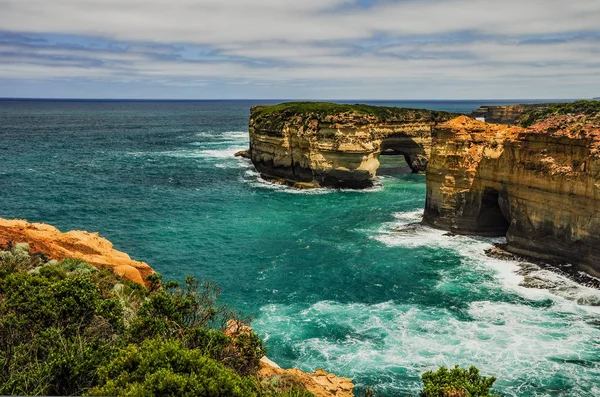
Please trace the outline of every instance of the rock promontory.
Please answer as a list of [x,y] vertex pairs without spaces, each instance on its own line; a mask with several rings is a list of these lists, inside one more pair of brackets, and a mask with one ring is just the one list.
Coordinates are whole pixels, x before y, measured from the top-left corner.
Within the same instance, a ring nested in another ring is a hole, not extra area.
[[91,233],[84,231],[71,231],[64,233],[53,226],[40,223],[30,223],[24,220],[9,220],[0,218],[0,247],[5,247],[19,243],[28,243],[32,253],[41,253],[50,259],[61,260],[71,258],[80,259],[98,268],[111,268],[116,274],[145,286],[146,277],[154,272],[150,266],[143,262],[132,260],[128,254],[114,249],[112,243],[104,238],[100,237],[98,233]]
[[507,251],[545,260],[568,262],[593,275],[600,275],[600,102],[581,101],[576,103],[555,105],[521,114],[519,126],[486,123],[463,116],[434,127],[431,155],[427,171],[427,192],[424,223],[456,233],[491,236],[507,236]]
[[301,187],[317,187],[322,186],[335,187],[364,188],[372,185],[378,168],[380,154],[396,154],[403,155],[413,172],[425,172],[431,147],[431,128],[458,115],[452,113],[419,109],[409,109],[390,107],[309,102],[297,102],[268,106],[256,106],[252,108],[249,126],[250,144],[249,156],[257,169],[263,177]]
[[519,124],[521,117],[525,114],[539,111],[543,111],[549,108],[553,104],[549,103],[543,103],[539,104],[520,104],[502,105],[482,106],[471,113],[471,117],[490,123],[503,124]]

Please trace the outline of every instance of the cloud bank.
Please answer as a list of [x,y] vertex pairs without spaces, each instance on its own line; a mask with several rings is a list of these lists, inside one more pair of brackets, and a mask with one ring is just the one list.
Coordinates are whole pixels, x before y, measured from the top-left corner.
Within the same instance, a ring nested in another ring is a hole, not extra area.
[[0,0],[0,96],[156,97],[175,98],[218,98],[222,97],[271,98],[403,99],[436,98],[573,98],[600,96],[600,5],[597,0],[547,1],[529,0],[494,2],[475,0],[357,0],[253,0],[127,0]]

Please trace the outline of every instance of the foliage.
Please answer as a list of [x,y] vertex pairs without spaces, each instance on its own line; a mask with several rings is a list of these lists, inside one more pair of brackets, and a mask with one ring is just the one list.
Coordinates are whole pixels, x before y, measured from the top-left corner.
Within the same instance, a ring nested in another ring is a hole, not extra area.
[[[261,359],[266,353],[263,341],[246,326],[250,321],[219,301],[220,289],[216,284],[187,277],[183,286],[176,282],[164,282],[159,274],[149,278],[149,289],[121,278],[108,270],[98,270],[80,260],[49,261],[41,255],[30,255],[27,246],[18,244],[9,251],[0,251],[0,395],[84,395],[165,396],[195,395],[208,396],[315,397],[294,377],[279,376],[260,380],[257,375]],[[476,368],[448,370],[442,366],[439,371],[424,373],[422,397],[487,397],[495,378],[482,378]]]
[[[0,251],[0,395],[81,395],[89,392],[140,395],[176,395],[188,393],[202,395],[276,395],[261,390],[256,376],[260,358],[266,353],[262,340],[251,331],[237,335],[227,335],[225,331],[229,321],[246,324],[250,321],[220,302],[220,288],[214,283],[197,281],[189,276],[182,287],[176,282],[162,282],[160,275],[154,275],[149,279],[150,289],[125,279],[106,269],[99,270],[80,260],[49,261],[41,255],[30,255],[27,245],[17,245],[8,251]],[[129,375],[122,374],[123,366],[127,366]]]
[[547,108],[541,109],[536,109],[525,112],[519,119],[518,124],[524,127],[528,127],[536,123],[544,120],[550,117],[561,115],[574,114],[590,116],[595,116],[600,114],[600,101],[595,100],[591,101],[587,100],[579,100],[574,102],[564,103],[560,103],[550,104]]
[[145,341],[138,346],[132,345],[125,348],[108,364],[100,368],[100,375],[103,385],[90,391],[90,395],[133,396],[172,396],[251,397],[257,395],[257,387],[252,378],[242,377],[211,358],[204,355],[198,350],[185,348],[181,341],[158,338]]
[[461,368],[457,366],[449,370],[442,365],[437,372],[429,371],[422,375],[422,380],[424,384],[424,388],[419,397],[490,397],[490,389],[497,378],[491,377],[482,377],[476,367],[472,366],[468,369]]

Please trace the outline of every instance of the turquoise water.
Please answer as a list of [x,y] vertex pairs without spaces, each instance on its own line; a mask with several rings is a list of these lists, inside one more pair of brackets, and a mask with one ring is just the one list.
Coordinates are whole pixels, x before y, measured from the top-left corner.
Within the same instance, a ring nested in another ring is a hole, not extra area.
[[[420,389],[419,374],[442,365],[476,365],[485,374],[498,376],[497,389],[504,396],[600,396],[600,294],[547,271],[533,268],[524,272],[516,263],[489,259],[483,253],[495,240],[445,236],[443,232],[418,226],[424,203],[425,177],[407,173],[401,157],[385,157],[385,170],[377,186],[366,191],[297,191],[262,181],[247,160],[232,157],[233,153],[247,147],[248,107],[259,102],[92,102],[0,101],[0,217],[52,223],[63,230],[78,229],[98,231],[134,258],[146,261],[168,278],[182,279],[187,273],[217,281],[224,289],[223,299],[255,317],[254,328],[267,342],[270,357],[282,366],[313,370],[320,367],[354,379],[359,386],[370,385],[386,396],[406,396]],[[409,105],[468,112],[482,103],[472,102],[411,103]],[[525,277],[546,284],[550,289],[533,289],[519,286]]]

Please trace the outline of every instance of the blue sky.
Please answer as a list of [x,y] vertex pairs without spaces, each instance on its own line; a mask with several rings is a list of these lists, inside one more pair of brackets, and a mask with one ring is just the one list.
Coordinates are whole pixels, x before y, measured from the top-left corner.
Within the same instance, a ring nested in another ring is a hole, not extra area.
[[474,0],[168,0],[0,0],[0,97],[127,98],[208,99],[212,98],[361,99],[580,98],[600,96],[600,3],[596,0],[506,0],[501,2]]

